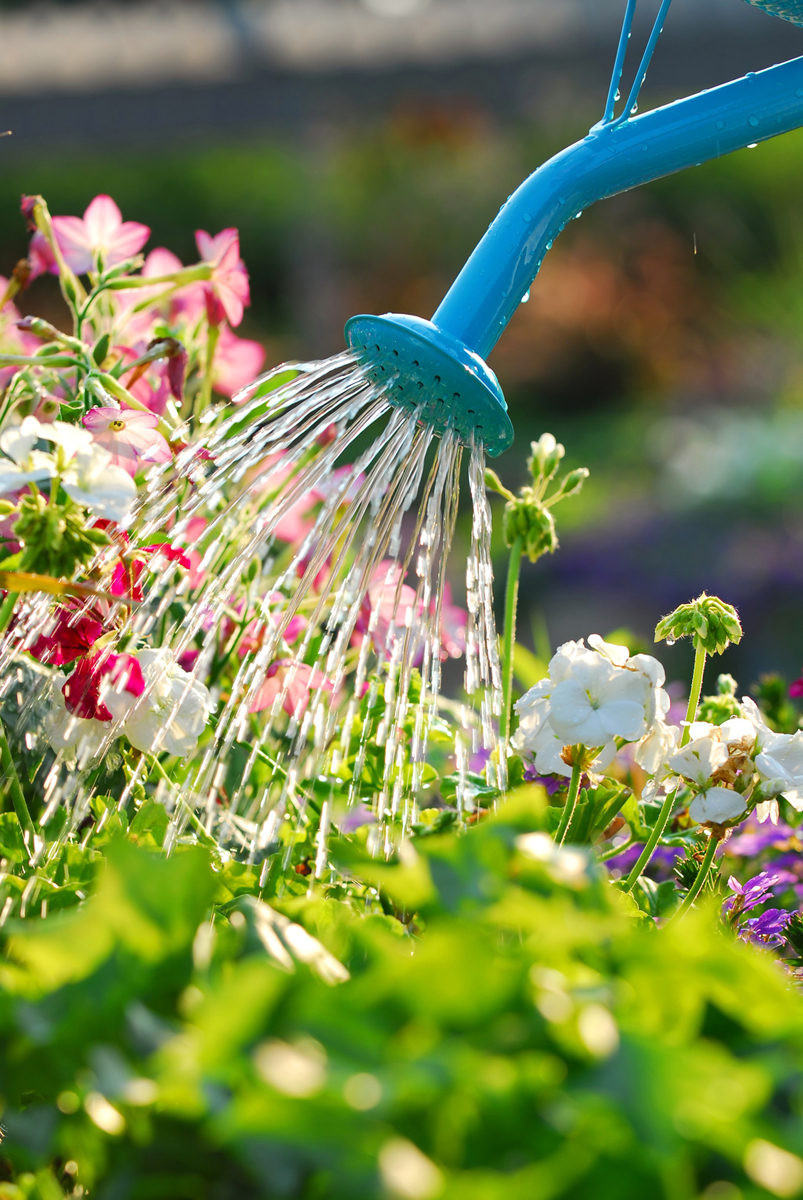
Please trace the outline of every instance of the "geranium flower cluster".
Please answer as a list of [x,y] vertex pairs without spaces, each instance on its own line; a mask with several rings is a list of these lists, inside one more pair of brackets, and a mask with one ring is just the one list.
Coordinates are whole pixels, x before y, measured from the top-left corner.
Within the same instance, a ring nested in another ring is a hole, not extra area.
[[636,743],[635,759],[654,771],[678,733],[664,722],[671,701],[663,686],[665,679],[664,669],[655,658],[642,654],[631,656],[625,647],[606,642],[597,634],[589,636],[587,648],[583,640],[563,643],[549,663],[548,676],[523,696],[516,705],[520,725],[511,742],[517,751],[532,754],[539,774],[571,776],[574,758],[568,748],[581,746],[592,770],[599,772],[609,766],[621,744]]

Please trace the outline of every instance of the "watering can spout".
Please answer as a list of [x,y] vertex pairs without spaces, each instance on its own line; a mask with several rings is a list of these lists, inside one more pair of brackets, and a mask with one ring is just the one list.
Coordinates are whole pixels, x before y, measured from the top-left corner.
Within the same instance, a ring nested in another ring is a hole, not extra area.
[[544,257],[568,222],[596,201],[786,132],[803,125],[803,57],[628,119],[613,120],[596,125],[587,136],[543,164],[508,199],[467,262],[434,315],[432,322],[484,357],[490,353],[537,274]]
[[[568,222],[594,203],[638,185],[749,146],[803,125],[803,56],[634,117],[631,101],[617,119],[608,108],[604,119],[583,138],[539,167],[504,204],[430,321],[399,315],[353,317],[345,329],[348,341],[392,403],[411,409],[440,433],[453,428],[465,443],[481,439],[490,455],[498,454],[512,442],[513,432],[500,386],[484,362],[534,281],[544,257]],[[800,7],[803,20],[803,0],[765,0],[776,8]]]

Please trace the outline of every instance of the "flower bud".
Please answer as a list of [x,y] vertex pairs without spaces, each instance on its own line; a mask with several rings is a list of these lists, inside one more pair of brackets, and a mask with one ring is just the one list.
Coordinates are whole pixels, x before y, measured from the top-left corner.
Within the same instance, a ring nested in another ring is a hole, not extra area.
[[568,473],[561,482],[557,493],[552,498],[553,502],[559,497],[561,500],[575,494],[579,493],[590,474],[588,468],[578,468]]
[[504,522],[504,534],[507,545],[511,546],[516,539],[522,537],[524,544],[524,551],[533,563],[545,553],[553,553],[559,547],[554,518],[548,508],[535,498],[531,489],[523,489],[522,496],[509,500],[505,507]]
[[553,435],[545,432],[539,440],[531,443],[532,456],[527,460],[527,465],[535,481],[548,482],[554,475],[565,453],[563,445],[557,442]]
[[496,472],[489,468],[485,468],[485,486],[487,490],[493,492],[502,496],[508,500],[514,500],[513,493],[503,485]]
[[710,654],[723,652],[730,643],[738,644],[742,636],[742,629],[735,609],[716,597],[708,597],[704,592],[697,600],[680,606],[658,623],[655,632],[655,642],[666,640],[670,646],[680,637],[689,636],[695,640],[695,644]]

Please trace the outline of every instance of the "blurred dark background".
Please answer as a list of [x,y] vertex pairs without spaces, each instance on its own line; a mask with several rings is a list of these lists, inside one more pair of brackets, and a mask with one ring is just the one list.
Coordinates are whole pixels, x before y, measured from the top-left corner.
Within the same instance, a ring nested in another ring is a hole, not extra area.
[[[342,323],[357,311],[430,313],[504,198],[540,161],[583,134],[600,115],[625,0],[133,0],[57,3],[0,0],[0,129],[13,131],[0,141],[0,272],[8,272],[26,248],[19,193],[42,192],[56,214],[80,214],[98,191],[112,194],[126,217],[152,226],[151,246],[166,244],[188,262],[194,258],[193,230],[239,226],[254,299],[240,333],[264,340],[270,360],[328,354],[342,347]],[[569,465],[588,464],[593,475],[584,495],[559,510],[562,546],[555,558],[524,570],[521,636],[539,649],[565,639],[626,626],[649,642],[657,617],[705,589],[739,605],[747,638],[724,662],[746,686],[770,668],[796,679],[803,667],[803,134],[793,134],[599,205],[566,230],[491,359],[508,398],[517,435],[515,447],[494,464],[510,487],[523,482],[528,441],[548,429],[566,444]],[[735,0],[675,0],[641,103],[643,108],[803,53],[803,32]],[[54,281],[44,279],[24,294],[22,308],[60,319]],[[642,0],[633,49],[639,53],[658,0]],[[687,673],[687,650],[661,650],[671,676]],[[504,547],[498,546],[497,575],[504,576]]]

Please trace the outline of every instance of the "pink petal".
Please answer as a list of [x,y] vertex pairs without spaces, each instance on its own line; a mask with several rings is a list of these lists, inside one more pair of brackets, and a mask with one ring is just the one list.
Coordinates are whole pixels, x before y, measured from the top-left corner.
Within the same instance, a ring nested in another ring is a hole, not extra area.
[[83,221],[79,218],[68,216],[52,218],[52,223],[56,240],[66,262],[76,274],[83,274],[92,269],[93,263],[92,244],[87,232]]
[[114,266],[138,254],[150,236],[150,227],[134,222],[124,222],[112,240],[104,244],[105,253],[105,267]]
[[145,277],[155,277],[176,272],[182,269],[183,265],[180,259],[168,249],[158,246],[147,255],[141,274]]
[[222,394],[230,397],[254,380],[262,368],[266,355],[265,348],[256,341],[238,338],[227,326],[221,326],[215,361],[215,389]]
[[233,244],[237,247],[236,254],[239,258],[239,234],[237,229],[231,227],[225,229],[213,237],[207,232],[203,230],[197,230],[195,235],[197,247],[202,258],[205,262],[214,263],[220,261]]
[[99,194],[90,203],[85,211],[83,221],[90,244],[96,247],[108,245],[122,224],[122,215],[119,208],[112,198],[105,194]]

